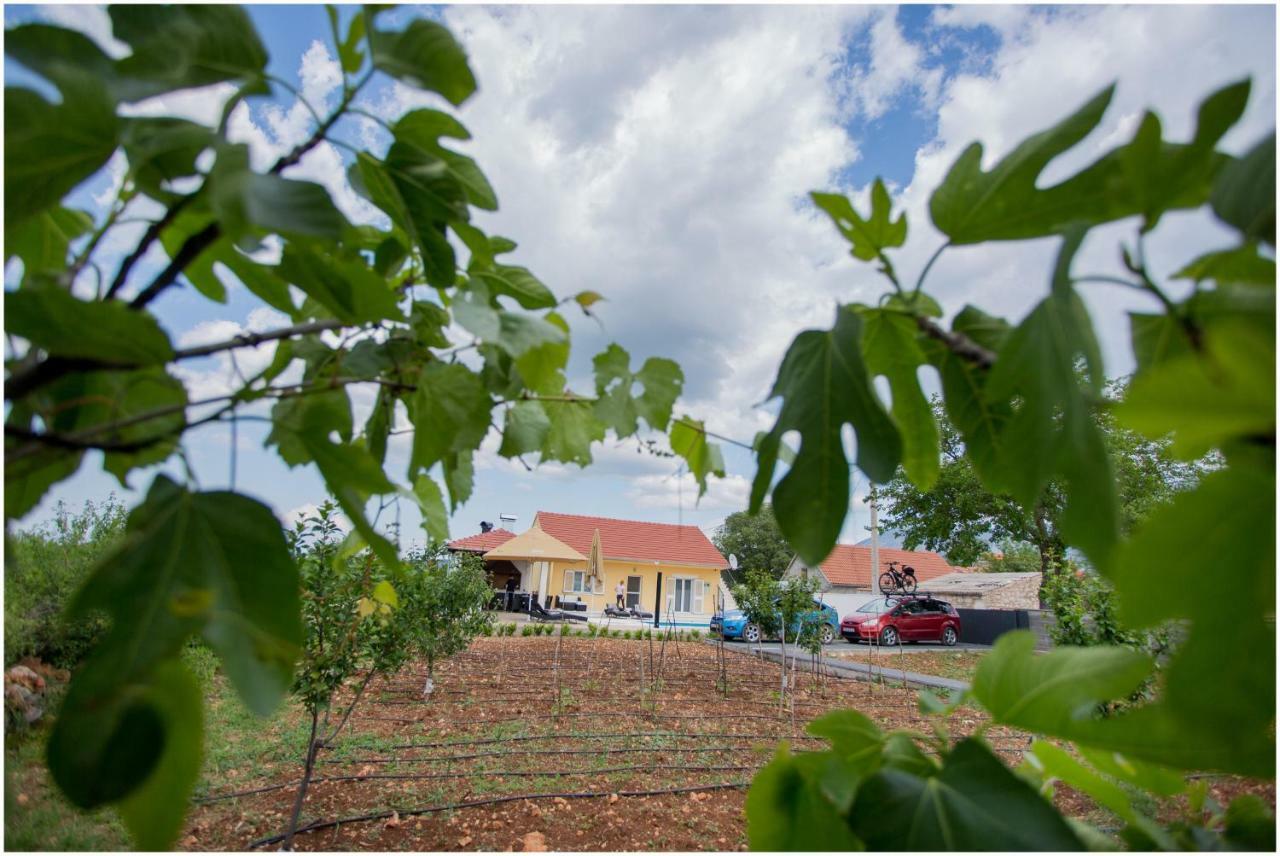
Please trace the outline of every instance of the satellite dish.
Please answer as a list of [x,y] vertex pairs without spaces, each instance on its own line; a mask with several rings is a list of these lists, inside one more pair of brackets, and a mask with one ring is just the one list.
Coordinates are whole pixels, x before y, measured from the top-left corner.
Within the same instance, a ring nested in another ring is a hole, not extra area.
[[737,570],[739,566],[737,556],[732,554],[728,557],[729,565],[730,569]]

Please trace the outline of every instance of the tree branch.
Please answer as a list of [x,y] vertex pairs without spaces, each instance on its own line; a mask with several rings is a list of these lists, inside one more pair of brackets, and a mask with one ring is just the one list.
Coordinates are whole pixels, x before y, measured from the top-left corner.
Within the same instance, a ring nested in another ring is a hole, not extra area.
[[994,365],[997,355],[961,333],[946,330],[931,319],[924,316],[914,316],[919,329],[927,335],[943,343],[954,354],[984,369],[989,369]]
[[265,342],[290,338],[294,336],[339,329],[347,325],[336,319],[329,319],[302,323],[285,328],[259,333],[249,332],[243,333],[224,341],[174,351],[174,361],[204,356],[243,347],[253,347]]

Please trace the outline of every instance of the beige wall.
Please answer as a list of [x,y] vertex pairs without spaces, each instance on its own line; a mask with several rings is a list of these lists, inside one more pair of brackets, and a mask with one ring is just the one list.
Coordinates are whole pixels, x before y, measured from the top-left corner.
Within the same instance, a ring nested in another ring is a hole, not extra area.
[[662,615],[666,614],[670,596],[676,590],[674,580],[681,577],[693,579],[703,587],[701,610],[677,613],[677,618],[686,615],[709,618],[715,607],[716,588],[719,578],[719,569],[683,565],[647,563],[605,559],[603,585],[591,594],[565,590],[566,571],[575,570],[586,571],[586,563],[574,562],[552,562],[547,594],[562,597],[577,597],[587,601],[589,611],[596,612],[615,602],[615,586],[621,581],[625,588],[629,576],[640,576],[640,608],[650,612],[654,610],[658,572],[662,573]]

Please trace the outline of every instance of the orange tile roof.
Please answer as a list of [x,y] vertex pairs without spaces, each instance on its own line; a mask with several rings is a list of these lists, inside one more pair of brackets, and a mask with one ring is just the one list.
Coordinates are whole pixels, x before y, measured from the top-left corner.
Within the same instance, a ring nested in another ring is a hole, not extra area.
[[480,533],[449,542],[446,546],[451,550],[484,553],[501,545],[515,537],[515,533],[501,528],[497,528],[484,533]]
[[[869,589],[871,563],[870,546],[838,545],[821,565],[822,573],[832,585],[853,586]],[[918,581],[924,583],[947,574],[968,572],[963,568],[952,567],[941,555],[927,551],[911,551],[881,547],[878,554],[882,573],[889,561],[897,561],[899,570],[903,564],[913,567]]]
[[704,565],[721,569],[727,566],[727,561],[697,526],[656,523],[539,511],[534,520],[546,532],[584,554],[589,554],[595,530],[599,529],[603,554],[606,559],[629,559],[674,564]]

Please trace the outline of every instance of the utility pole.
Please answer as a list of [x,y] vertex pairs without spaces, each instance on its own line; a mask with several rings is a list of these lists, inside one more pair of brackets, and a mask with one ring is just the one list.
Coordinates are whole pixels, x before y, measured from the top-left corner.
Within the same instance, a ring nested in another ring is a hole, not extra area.
[[878,509],[875,483],[870,483],[869,495],[871,544],[870,549],[871,554],[870,561],[871,566],[870,573],[870,590],[873,598],[877,590],[879,571],[878,518]]

